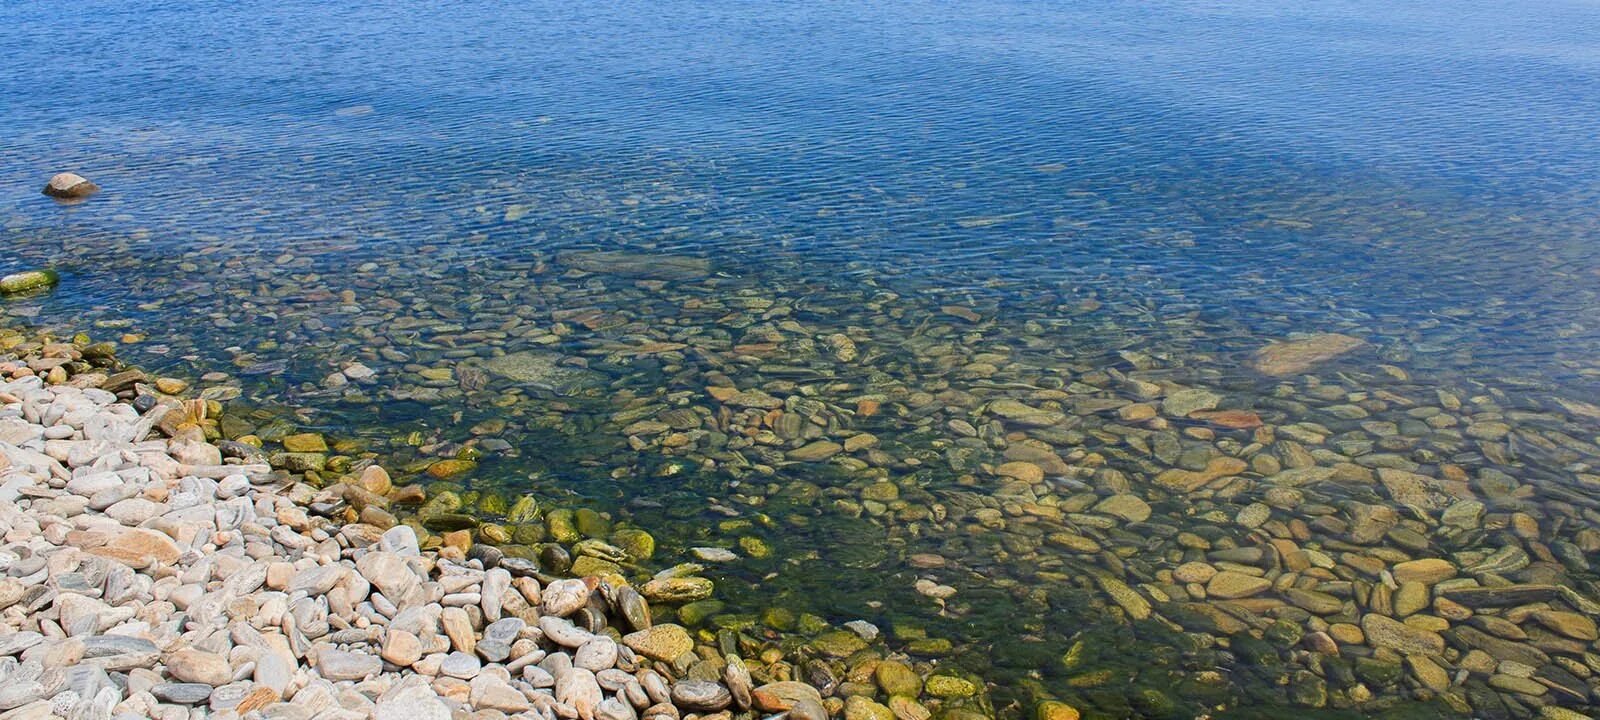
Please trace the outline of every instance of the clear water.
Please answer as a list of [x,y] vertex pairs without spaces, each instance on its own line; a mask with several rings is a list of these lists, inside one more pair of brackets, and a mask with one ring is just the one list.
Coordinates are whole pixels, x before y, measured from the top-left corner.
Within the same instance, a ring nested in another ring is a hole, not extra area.
[[[481,419],[506,418],[508,450],[490,451],[468,485],[569,495],[656,528],[669,549],[763,536],[776,552],[721,570],[723,594],[744,610],[776,602],[828,617],[917,626],[956,642],[949,659],[990,681],[995,712],[1014,717],[1049,695],[1107,715],[1147,713],[1134,688],[1155,687],[1190,703],[1192,674],[1215,665],[1232,669],[1224,690],[1183,707],[1289,704],[1281,681],[1297,668],[1214,647],[1168,656],[1170,629],[1106,621],[1089,569],[1108,569],[1145,583],[1184,558],[1165,535],[1139,523],[1098,533],[1122,560],[1051,550],[1027,522],[986,529],[962,510],[1004,502],[1002,482],[949,458],[964,436],[947,421],[985,417],[977,401],[1053,389],[1111,398],[1122,375],[1213,389],[1277,426],[1312,421],[1337,434],[1363,430],[1327,407],[1375,400],[1371,419],[1397,421],[1446,392],[1467,401],[1462,424],[1511,418],[1511,440],[1425,437],[1398,447],[1430,474],[1442,464],[1498,469],[1550,493],[1541,530],[1553,534],[1591,527],[1594,513],[1579,511],[1598,423],[1555,399],[1600,402],[1600,143],[1600,8],[1590,2],[1402,4],[1361,0],[1323,3],[630,3],[9,3],[0,8],[1,271],[55,264],[65,279],[50,295],[7,300],[0,310],[28,323],[150,336],[123,349],[129,360],[189,378],[221,367],[251,403],[299,409],[300,424],[365,441],[392,465],[455,452]],[[791,464],[747,451],[745,469],[701,436],[686,449],[630,446],[621,428],[665,407],[702,408],[706,428],[739,434],[704,391],[723,382],[821,402],[801,408],[825,433],[871,431],[890,460]],[[1101,461],[1129,475],[1169,529],[1198,522],[1186,505],[1233,514],[1260,490],[1184,499],[1138,487],[1174,462],[1122,444],[1115,413],[1088,411],[1079,427],[1034,434],[1079,468]],[[417,373],[536,347],[588,362],[605,388],[582,397],[499,381],[427,380]],[[1318,380],[1263,378],[1245,362],[1262,345],[1306,332],[1347,332],[1368,346],[1316,369]],[[948,519],[841,514],[835,505],[882,475],[913,505],[947,509]],[[563,253],[599,250],[710,259],[709,270],[674,274]],[[89,202],[64,206],[36,193],[47,177],[73,169],[105,187]],[[1435,542],[1438,553],[1488,551],[1517,542],[1489,530]],[[376,385],[325,388],[323,378],[356,359],[379,371]],[[1089,665],[1065,667],[1060,656],[1085,631],[1100,649]],[[911,586],[930,578],[960,590],[944,612]],[[1181,443],[1240,451],[1252,433],[1223,430],[1218,441],[1182,435]],[[1433,696],[1404,685],[1376,689],[1375,707]],[[1097,664],[1120,681],[1089,690],[1071,681]],[[1096,486],[1087,477],[1051,483],[1056,503]],[[860,356],[840,360],[826,343],[837,332],[855,337]],[[1029,430],[1005,426],[974,464]],[[715,521],[761,514],[774,520],[720,529]],[[1567,565],[1563,582],[1586,588],[1588,568]],[[917,552],[940,552],[945,568],[914,567]],[[861,396],[885,397],[883,413],[857,413]],[[1384,495],[1336,487],[1329,502]],[[416,428],[429,438],[421,449],[397,439]],[[1220,522],[1234,541],[1249,545],[1249,531]],[[638,352],[649,341],[687,346]],[[971,308],[977,323],[940,309]],[[1555,433],[1578,444],[1546,448]]]

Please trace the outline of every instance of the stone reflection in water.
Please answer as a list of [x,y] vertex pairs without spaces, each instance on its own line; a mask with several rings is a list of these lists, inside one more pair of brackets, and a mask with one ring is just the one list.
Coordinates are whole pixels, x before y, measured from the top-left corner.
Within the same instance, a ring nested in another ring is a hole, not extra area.
[[[1436,368],[1405,368],[1406,341],[1352,322],[1311,334],[1272,338],[1148,297],[1040,287],[1025,298],[943,290],[858,269],[849,278],[814,274],[787,260],[763,268],[648,252],[574,250],[432,271],[381,259],[323,276],[287,252],[273,268],[207,251],[184,258],[189,274],[216,280],[162,287],[171,302],[214,309],[210,326],[181,326],[128,350],[156,362],[229,345],[237,374],[199,377],[206,397],[284,398],[305,408],[293,421],[223,426],[227,436],[256,435],[279,447],[279,464],[335,468],[363,454],[473,494],[433,510],[438,528],[476,527],[481,539],[515,547],[538,544],[500,494],[579,495],[595,507],[628,515],[674,549],[700,548],[726,592],[713,607],[688,605],[686,625],[803,632],[819,657],[838,659],[845,689],[882,684],[854,634],[818,623],[870,618],[911,661],[952,671],[912,696],[930,702],[992,692],[997,711],[1178,717],[1213,707],[1385,708],[1418,701],[1484,717],[1525,717],[1593,704],[1596,589],[1588,556],[1600,549],[1594,467],[1600,408],[1537,385],[1498,386]],[[334,448],[294,447],[296,424],[328,429]]]

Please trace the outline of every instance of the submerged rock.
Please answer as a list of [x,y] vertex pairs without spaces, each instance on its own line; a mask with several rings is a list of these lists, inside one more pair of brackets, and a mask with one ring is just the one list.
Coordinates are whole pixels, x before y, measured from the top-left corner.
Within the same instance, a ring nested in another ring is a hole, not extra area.
[[606,379],[601,373],[585,369],[560,365],[560,354],[534,351],[521,351],[492,358],[483,364],[490,373],[518,383],[529,384],[562,395],[579,395],[605,387]]
[[1351,336],[1335,333],[1324,333],[1293,340],[1276,342],[1256,351],[1250,361],[1251,366],[1261,373],[1274,376],[1284,376],[1302,373],[1318,364],[1345,354],[1365,345],[1364,341]]
[[559,262],[586,272],[595,272],[637,278],[669,280],[692,280],[705,277],[710,271],[710,260],[692,257],[623,252],[586,251],[566,253],[559,256]]

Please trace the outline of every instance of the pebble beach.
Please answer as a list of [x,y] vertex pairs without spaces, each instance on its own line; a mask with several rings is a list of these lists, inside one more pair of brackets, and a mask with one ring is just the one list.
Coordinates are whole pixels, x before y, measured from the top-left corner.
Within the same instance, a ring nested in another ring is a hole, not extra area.
[[[823,720],[846,705],[754,657],[755,672],[739,657],[740,643],[709,644],[675,623],[653,623],[650,602],[621,577],[552,578],[530,562],[473,549],[470,532],[435,535],[425,551],[413,526],[399,523],[384,509],[412,495],[375,464],[322,488],[211,444],[203,431],[211,402],[154,397],[127,374],[90,370],[71,343],[19,345],[22,359],[0,360],[0,419],[0,618],[0,716],[7,718],[380,718],[387,720],[526,717],[622,720],[732,717],[757,712]],[[643,585],[651,595],[703,597],[701,581],[680,592],[696,565],[665,570]],[[875,670],[891,686],[922,681],[904,664],[885,660]],[[626,561],[623,550],[591,538],[577,543],[580,555]],[[847,712],[888,713],[886,707],[856,696]],[[342,522],[352,508],[360,508],[362,522]]]

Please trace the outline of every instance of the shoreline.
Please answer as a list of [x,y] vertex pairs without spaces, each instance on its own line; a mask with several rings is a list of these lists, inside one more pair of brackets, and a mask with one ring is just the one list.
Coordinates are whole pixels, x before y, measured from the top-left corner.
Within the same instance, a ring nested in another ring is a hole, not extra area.
[[[683,605],[707,604],[714,590],[697,563],[682,563],[651,574],[654,540],[639,528],[617,528],[597,513],[519,503],[505,512],[543,520],[570,549],[568,568],[546,573],[539,558],[510,557],[487,542],[495,532],[459,517],[460,497],[396,483],[380,465],[364,461],[336,472],[310,458],[326,442],[310,433],[287,438],[285,453],[269,458],[251,443],[219,439],[220,402],[181,398],[187,384],[120,367],[109,344],[95,344],[14,342],[0,352],[0,515],[7,577],[0,581],[0,621],[10,631],[0,643],[0,712],[5,717],[176,717],[351,718],[547,717],[617,720],[739,717],[785,713],[796,719],[927,717],[919,695],[945,717],[984,717],[958,700],[980,694],[969,679],[918,672],[871,643],[878,631],[829,630],[830,647],[729,630],[693,629]],[[801,658],[814,653],[849,684],[847,694],[801,681]],[[1068,706],[1045,705],[1051,719],[1077,715]]]

